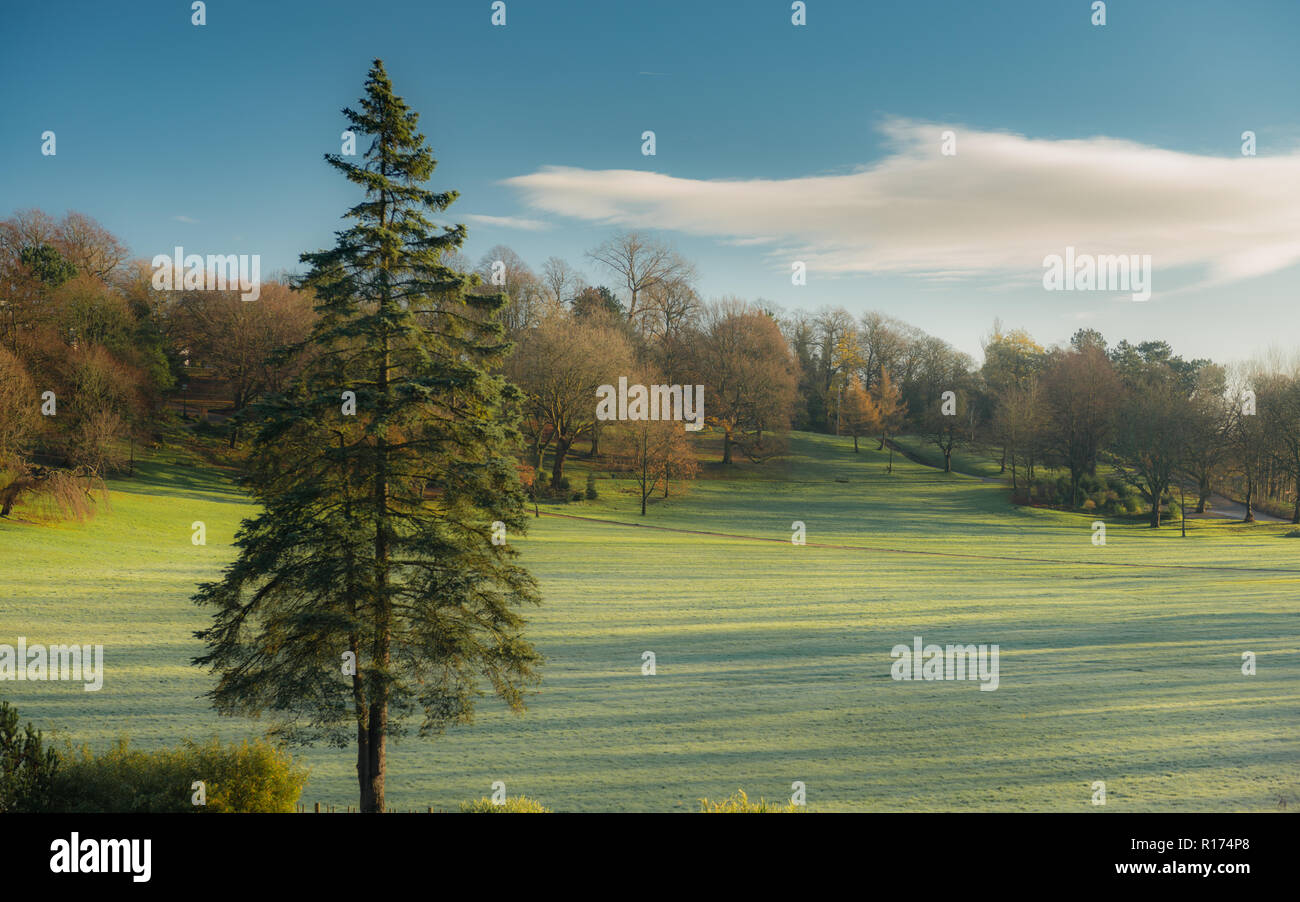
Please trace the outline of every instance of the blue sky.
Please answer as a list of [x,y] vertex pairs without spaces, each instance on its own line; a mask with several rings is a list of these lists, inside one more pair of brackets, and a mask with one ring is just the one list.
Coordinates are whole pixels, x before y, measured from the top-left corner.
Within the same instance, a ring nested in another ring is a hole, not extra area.
[[[537,269],[548,255],[564,256],[595,282],[610,280],[582,255],[617,227],[656,228],[698,265],[701,293],[767,299],[787,308],[835,305],[896,315],[975,353],[995,316],[1049,344],[1086,325],[1117,339],[1167,338],[1184,354],[1231,360],[1299,339],[1297,186],[1300,182],[1300,4],[1291,0],[1114,0],[1103,28],[1090,25],[1090,0],[903,2],[808,0],[808,25],[792,27],[789,2],[507,1],[507,26],[492,27],[489,0],[277,3],[211,0],[205,27],[191,26],[189,2],[4,4],[0,17],[7,50],[0,62],[0,216],[26,207],[87,212],[121,237],[140,258],[172,251],[261,254],[263,272],[296,265],[299,252],[327,246],[353,193],[320,159],[338,148],[342,106],[356,102],[371,58],[382,57],[399,93],[418,111],[439,163],[433,187],[461,192],[450,218],[470,225],[469,257],[506,243]],[[1041,258],[1068,243],[1103,251],[1154,255],[1154,295],[1144,304],[1118,294],[1043,291]],[[939,133],[956,131],[958,154],[940,170]],[[1043,160],[1054,190],[1016,175]],[[546,228],[513,228],[474,222],[476,216],[514,218]],[[811,260],[807,286],[790,285],[792,259]],[[1242,158],[1240,134],[1255,131],[1259,156]],[[57,157],[40,155],[40,134],[57,132]],[[655,130],[657,156],[642,156],[640,135]],[[539,176],[548,167],[567,167],[561,188]],[[674,192],[672,202],[646,201],[661,188]]]

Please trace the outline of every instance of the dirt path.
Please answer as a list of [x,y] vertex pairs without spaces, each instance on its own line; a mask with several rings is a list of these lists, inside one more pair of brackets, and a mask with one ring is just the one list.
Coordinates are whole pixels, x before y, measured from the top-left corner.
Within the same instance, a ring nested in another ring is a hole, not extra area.
[[[1245,506],[1220,495],[1212,494],[1209,498],[1210,509],[1201,514],[1193,513],[1187,513],[1187,519],[1231,519],[1241,521],[1245,515]],[[1286,523],[1290,521],[1256,510],[1254,514],[1256,522]]]

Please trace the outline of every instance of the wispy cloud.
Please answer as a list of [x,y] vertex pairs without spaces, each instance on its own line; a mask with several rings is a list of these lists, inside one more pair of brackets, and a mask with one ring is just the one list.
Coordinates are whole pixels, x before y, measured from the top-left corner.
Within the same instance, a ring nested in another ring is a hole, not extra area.
[[549,229],[551,224],[541,220],[513,217],[494,216],[475,214],[465,214],[463,218],[472,223],[487,226],[533,231],[539,231]]
[[176,215],[171,218],[175,221],[188,224],[197,224],[199,220],[183,215]]
[[[593,170],[554,166],[506,180],[533,209],[613,226],[662,229],[715,238],[733,245],[766,244],[775,258],[805,260],[811,270],[827,273],[903,273],[945,278],[1006,273],[1041,274],[1043,257],[1073,245],[1082,254],[1150,254],[1157,270],[1192,265],[1206,266],[1210,281],[1228,281],[1272,272],[1300,262],[1300,152],[1249,158],[1194,155],[1107,137],[1055,140],[897,119],[883,123],[891,151],[879,162],[853,172],[782,179],[700,180],[635,170]],[[941,133],[951,127],[957,134],[957,155],[941,155]]]

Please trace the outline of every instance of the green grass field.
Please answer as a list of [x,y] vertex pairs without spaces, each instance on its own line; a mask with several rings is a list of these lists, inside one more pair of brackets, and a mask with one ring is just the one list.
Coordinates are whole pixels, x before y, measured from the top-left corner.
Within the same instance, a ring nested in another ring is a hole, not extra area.
[[[547,507],[518,547],[540,582],[546,604],[530,613],[530,635],[548,659],[541,688],[520,717],[485,699],[477,722],[433,742],[406,739],[390,751],[387,793],[390,807],[446,809],[489,793],[495,780],[556,810],[697,810],[699,800],[736,791],[784,802],[794,780],[805,782],[810,810],[1279,810],[1300,805],[1300,540],[1282,538],[1287,527],[1197,521],[1186,540],[1176,530],[1110,522],[1105,547],[1092,544],[1092,517],[1010,506],[1001,487],[895,458],[891,476],[875,443],[796,433],[788,460],[740,467],[735,479],[709,463],[687,493],[654,503],[644,519],[624,482],[600,478],[600,500]],[[145,748],[210,735],[235,738],[262,730],[258,723],[216,717],[201,698],[211,678],[189,665],[207,615],[188,602],[197,581],[214,577],[233,554],[229,543],[250,506],[215,469],[159,460],[112,484],[111,505],[88,523],[45,526],[0,521],[0,641],[103,643],[108,674],[98,694],[67,683],[6,683],[0,690],[28,718],[70,740],[100,746],[123,734]],[[983,693],[974,682],[895,682],[889,650],[919,634],[929,643],[999,643],[1000,689]],[[356,804],[352,751],[317,748],[303,754],[313,773],[302,801]],[[191,545],[191,522],[205,521],[208,545]],[[1094,780],[1107,783],[1107,806],[1090,805]],[[807,546],[790,543],[792,521],[806,523]],[[1258,654],[1258,675],[1240,673],[1244,651]],[[657,655],[657,675],[641,675],[641,654]],[[585,476],[579,459],[569,472],[576,488]]]

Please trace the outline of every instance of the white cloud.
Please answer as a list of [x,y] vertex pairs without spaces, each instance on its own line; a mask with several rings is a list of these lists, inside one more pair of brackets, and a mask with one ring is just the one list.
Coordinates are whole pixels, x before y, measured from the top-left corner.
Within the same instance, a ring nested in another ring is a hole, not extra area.
[[177,215],[172,217],[173,220],[179,222],[189,224],[197,224],[199,220],[183,215]]
[[[805,260],[811,270],[826,273],[904,273],[931,277],[1019,272],[1038,280],[1045,256],[1073,245],[1080,254],[1151,254],[1155,272],[1190,265],[1206,266],[1211,281],[1226,281],[1273,272],[1300,261],[1300,152],[1251,158],[1200,156],[1109,138],[1056,140],[892,119],[883,125],[891,151],[875,164],[854,172],[783,179],[699,180],[635,170],[592,170],[554,166],[506,180],[533,209],[611,226],[662,229],[715,238],[732,245],[767,244],[774,258]],[[950,128],[957,132],[957,156],[940,155],[941,132]]]
[[551,227],[549,223],[540,220],[523,218],[495,216],[474,214],[465,214],[464,218],[470,222],[486,226],[534,231],[546,230]]

